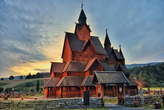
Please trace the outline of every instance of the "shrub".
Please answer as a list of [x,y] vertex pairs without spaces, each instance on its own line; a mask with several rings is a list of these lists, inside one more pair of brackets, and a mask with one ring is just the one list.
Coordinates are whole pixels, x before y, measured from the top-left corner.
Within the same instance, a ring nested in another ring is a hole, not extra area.
[[10,93],[12,90],[12,88],[6,88],[5,91],[6,93]]

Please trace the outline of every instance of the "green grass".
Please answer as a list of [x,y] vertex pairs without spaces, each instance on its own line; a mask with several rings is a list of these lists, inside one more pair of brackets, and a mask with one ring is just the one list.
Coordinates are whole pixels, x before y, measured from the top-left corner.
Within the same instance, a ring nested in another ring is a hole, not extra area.
[[108,99],[104,99],[104,103],[112,103],[116,104],[117,102],[117,98],[110,98]]
[[0,86],[4,86],[5,85],[10,83],[0,83]]
[[29,95],[27,96],[21,96],[19,97],[25,98],[36,97],[40,97],[44,95],[42,94],[38,94],[34,96]]
[[[100,108],[87,108],[87,109],[88,110],[108,110],[108,108],[104,107]],[[60,109],[61,110],[86,110],[86,109]]]
[[[29,82],[22,83],[14,87],[12,87],[16,90],[27,90],[34,89],[35,91],[36,87],[36,84],[38,80],[33,81],[31,82],[33,85],[29,87],[26,87],[26,84]],[[39,81],[40,88],[44,88],[42,87],[43,85],[43,80],[39,80]]]

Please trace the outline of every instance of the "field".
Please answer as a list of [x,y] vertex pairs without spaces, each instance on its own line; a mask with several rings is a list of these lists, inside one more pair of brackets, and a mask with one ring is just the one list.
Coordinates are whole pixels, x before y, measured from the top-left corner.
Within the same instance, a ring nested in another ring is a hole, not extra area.
[[[154,87],[149,87],[152,92],[154,90],[159,91],[160,89],[161,88],[162,88],[162,91],[164,91],[164,87]],[[148,88],[143,88],[144,90],[148,90]]]
[[[38,80],[44,80],[44,78],[38,78],[34,79],[27,79],[13,80],[0,80],[0,87],[3,87],[4,89],[9,88],[11,88],[18,85],[23,84],[21,83],[32,82]],[[42,85],[41,84],[41,86],[42,86]]]

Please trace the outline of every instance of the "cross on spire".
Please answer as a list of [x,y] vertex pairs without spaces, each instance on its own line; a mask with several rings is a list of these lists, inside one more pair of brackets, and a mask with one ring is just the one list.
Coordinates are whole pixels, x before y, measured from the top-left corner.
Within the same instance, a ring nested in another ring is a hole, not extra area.
[[81,7],[83,10],[83,2],[81,0]]
[[107,32],[108,28],[107,30],[106,28],[106,34]]
[[119,43],[119,48],[121,48],[121,45]]

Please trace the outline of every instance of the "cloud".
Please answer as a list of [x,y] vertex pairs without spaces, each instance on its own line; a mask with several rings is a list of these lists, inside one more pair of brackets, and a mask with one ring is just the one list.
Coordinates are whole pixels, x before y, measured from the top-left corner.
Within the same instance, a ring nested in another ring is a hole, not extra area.
[[[49,61],[62,61],[61,58],[62,51],[64,39],[64,31],[74,32],[75,25],[74,22],[77,22],[79,16],[80,10],[81,1],[74,0],[70,1],[64,0],[59,0],[53,1],[49,0],[45,1],[37,0],[18,0],[14,1],[10,0],[0,0],[0,68],[0,77],[9,75],[24,74],[33,73],[45,70],[49,71],[50,65]],[[100,1],[97,0],[91,1],[84,0],[84,10],[86,14],[87,18],[87,22],[90,26],[92,31],[91,35],[99,36],[100,39],[103,43],[105,36],[105,30],[107,27],[111,42],[113,47],[117,49],[120,43],[126,59],[126,63],[139,63],[153,61],[162,61],[164,53],[163,54],[164,40],[164,20],[163,22],[164,14],[164,0],[156,0],[133,1],[129,0],[119,1],[106,1],[108,0]]]

